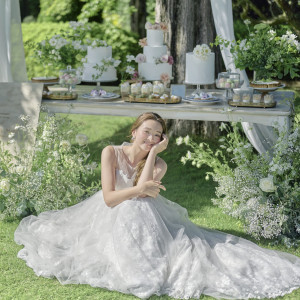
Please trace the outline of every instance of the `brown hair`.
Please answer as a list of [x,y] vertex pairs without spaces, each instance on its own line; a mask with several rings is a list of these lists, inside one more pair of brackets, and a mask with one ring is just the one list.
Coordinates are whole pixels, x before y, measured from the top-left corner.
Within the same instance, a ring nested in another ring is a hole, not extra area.
[[[167,131],[165,122],[158,114],[151,112],[146,112],[139,116],[133,124],[130,131],[130,134],[132,134],[132,132],[140,127],[144,121],[149,120],[154,120],[160,123],[162,127],[163,131],[162,134],[166,134]],[[138,163],[136,167],[137,168],[136,172],[136,176],[133,185],[136,186],[140,177],[146,162],[147,157],[148,155]],[[131,135],[131,139],[132,141],[132,137]]]

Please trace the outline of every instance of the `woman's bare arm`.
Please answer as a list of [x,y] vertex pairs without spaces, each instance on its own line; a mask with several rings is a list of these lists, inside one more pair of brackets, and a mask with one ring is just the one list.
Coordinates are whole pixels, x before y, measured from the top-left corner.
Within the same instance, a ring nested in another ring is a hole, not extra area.
[[103,149],[101,157],[101,178],[102,188],[104,200],[107,206],[112,207],[117,205],[126,200],[142,195],[147,195],[152,197],[156,197],[161,189],[159,188],[165,188],[158,182],[153,180],[149,180],[139,185],[131,187],[116,191],[115,188],[115,179],[116,159],[114,149],[112,146],[108,146]]

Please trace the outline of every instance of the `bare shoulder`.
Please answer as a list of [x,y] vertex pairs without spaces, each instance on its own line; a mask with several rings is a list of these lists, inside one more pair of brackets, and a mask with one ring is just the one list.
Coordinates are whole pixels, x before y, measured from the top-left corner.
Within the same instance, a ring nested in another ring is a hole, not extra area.
[[105,161],[111,161],[109,162],[115,161],[116,157],[114,147],[110,145],[108,146],[107,146],[102,150],[101,159]]

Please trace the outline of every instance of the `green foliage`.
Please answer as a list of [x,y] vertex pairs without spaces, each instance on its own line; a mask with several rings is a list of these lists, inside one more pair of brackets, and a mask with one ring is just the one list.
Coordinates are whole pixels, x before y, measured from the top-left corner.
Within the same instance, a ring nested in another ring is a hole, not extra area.
[[[281,37],[282,30],[273,31],[273,28],[266,24],[256,24],[252,30],[248,27],[249,30],[249,35],[245,40],[232,41],[228,41],[219,36],[218,35],[214,44],[230,49],[233,56],[233,60],[237,68],[242,69],[247,69],[256,71],[256,75],[259,80],[274,78],[282,79],[285,75],[291,78],[299,77],[300,63],[300,45],[295,36],[291,31],[287,31]],[[249,25],[249,21],[245,22],[247,26]]]
[[65,1],[57,0],[40,0],[40,12],[38,18],[38,22],[64,22],[69,21],[76,20],[79,13],[80,13],[82,6],[82,4],[80,0],[63,0]]
[[[14,219],[23,217],[32,214],[38,214],[44,211],[61,209],[67,206],[75,204],[82,200],[99,189],[99,181],[94,181],[90,184],[87,184],[89,177],[93,175],[97,165],[95,162],[89,162],[89,157],[87,145],[87,137],[82,134],[77,134],[77,128],[66,118],[61,118],[47,114],[40,118],[37,133],[37,139],[34,149],[33,159],[30,153],[24,149],[16,154],[13,154],[5,150],[5,145],[0,144],[0,219]],[[16,124],[15,131],[9,134],[9,144],[14,144],[14,135],[21,134],[26,137],[35,129],[30,126],[30,116],[20,116],[20,124]],[[79,146],[72,146],[71,142],[78,143]]]
[[225,130],[227,136],[220,139],[220,148],[213,152],[208,144],[202,143],[198,144],[190,140],[188,136],[184,138],[177,138],[177,145],[184,143],[192,148],[192,152],[188,151],[186,155],[181,158],[183,164],[189,161],[198,168],[206,165],[212,168],[213,172],[207,172],[207,179],[211,176],[218,184],[216,191],[217,198],[212,201],[226,213],[243,221],[247,232],[256,238],[279,238],[287,246],[297,244],[300,234],[300,206],[299,202],[300,196],[300,175],[298,171],[300,167],[300,127],[295,124],[295,129],[291,132],[282,131],[277,141],[273,147],[273,153],[257,154],[253,149],[251,145],[241,134],[238,125],[233,122],[233,130],[230,130],[229,126],[222,123],[221,130]]
[[[105,40],[107,44],[112,46],[113,53],[113,57],[125,63],[126,61],[126,55],[130,54],[135,55],[139,52],[139,47],[137,47],[138,41],[138,37],[128,30],[117,27],[110,23],[101,24],[95,23],[89,23],[90,29],[85,36],[86,39],[97,39]],[[34,50],[31,44],[40,42],[50,37],[59,32],[67,32],[69,29],[69,23],[39,23],[38,27],[34,22],[29,24],[22,24],[23,38],[24,43],[27,47],[25,45],[25,55],[27,67],[27,73],[29,78],[37,76],[44,76],[45,72],[45,69],[42,64],[38,64],[35,59]],[[47,68],[48,70],[47,75],[54,75],[51,66]]]

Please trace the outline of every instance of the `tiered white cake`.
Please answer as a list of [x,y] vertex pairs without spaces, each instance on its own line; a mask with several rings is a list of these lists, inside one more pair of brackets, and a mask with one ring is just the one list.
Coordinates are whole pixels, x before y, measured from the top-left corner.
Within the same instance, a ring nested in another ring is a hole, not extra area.
[[[84,81],[91,81],[95,80],[95,76],[96,76],[100,73],[94,67],[98,64],[101,68],[105,62],[110,60],[113,61],[112,56],[112,48],[111,46],[101,47],[96,47],[88,46],[87,53],[87,62],[82,65],[84,65],[84,69],[82,79]],[[115,67],[110,65],[105,67],[106,70],[103,71],[101,76],[96,79],[98,81],[112,81],[117,80],[117,76]]]
[[207,45],[203,44],[204,45],[197,45],[192,53],[186,53],[186,61],[185,78],[185,82],[189,84],[213,84],[215,79],[215,54],[211,52]]
[[172,68],[173,58],[168,55],[168,51],[167,46],[163,44],[164,38],[163,31],[158,29],[147,29],[147,45],[143,49],[143,53],[145,57],[144,61],[139,63],[138,68],[139,76],[146,80],[152,81],[153,80],[161,80],[161,74],[167,74],[171,79],[172,75]]

